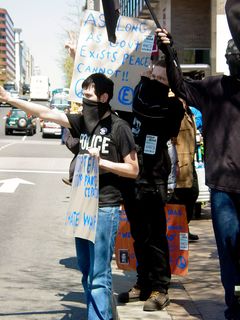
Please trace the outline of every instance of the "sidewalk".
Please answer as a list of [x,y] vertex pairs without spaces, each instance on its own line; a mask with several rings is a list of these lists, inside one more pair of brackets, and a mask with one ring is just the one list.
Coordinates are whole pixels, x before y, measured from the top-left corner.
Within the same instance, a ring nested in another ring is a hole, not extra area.
[[[151,312],[145,312],[142,310],[143,302],[137,302],[125,304],[117,304],[117,308],[118,320],[152,320],[156,319],[161,320],[183,320],[187,319],[192,320],[196,319],[207,320],[224,320],[224,294],[220,279],[217,251],[214,238],[209,207],[202,209],[202,214],[200,220],[193,220],[190,224],[190,229],[192,233],[199,235],[199,241],[189,243],[189,271],[186,277],[173,276],[169,292],[169,296],[171,300],[171,304],[165,309],[161,311]],[[136,282],[136,273],[118,270],[114,260],[113,265],[113,284],[115,297],[117,302],[117,296],[120,292],[127,291]]]

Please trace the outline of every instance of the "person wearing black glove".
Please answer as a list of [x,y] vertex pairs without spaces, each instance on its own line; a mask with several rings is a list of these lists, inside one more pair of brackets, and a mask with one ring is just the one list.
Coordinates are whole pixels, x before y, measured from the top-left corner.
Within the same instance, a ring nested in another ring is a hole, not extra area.
[[[239,287],[240,283],[240,187],[239,179],[240,175],[240,152],[238,147],[240,142],[240,52],[233,40],[229,40],[226,52],[226,59],[229,66],[230,76],[221,75],[208,77],[201,80],[193,80],[184,78],[176,58],[176,53],[174,60],[168,49],[172,40],[166,30],[157,28],[156,32],[158,39],[159,48],[163,51],[166,56],[167,73],[170,86],[174,93],[185,100],[187,104],[196,106],[202,112],[203,126],[203,134],[205,153],[206,185],[211,189],[211,206],[212,220],[217,246],[220,264],[221,274],[221,279],[225,292],[225,300],[227,307],[225,314],[225,319],[240,319],[240,296],[235,294],[235,289]],[[239,27],[240,8],[239,4],[235,9],[235,13],[234,18],[238,17],[238,25]],[[238,33],[238,42],[240,38]],[[238,15],[235,14],[237,9]]]

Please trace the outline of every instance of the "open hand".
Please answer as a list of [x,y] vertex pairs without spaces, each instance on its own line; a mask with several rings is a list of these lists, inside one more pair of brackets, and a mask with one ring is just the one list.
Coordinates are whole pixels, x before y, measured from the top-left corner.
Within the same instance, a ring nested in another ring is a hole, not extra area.
[[73,32],[69,32],[68,30],[69,40],[65,43],[65,47],[68,51],[70,56],[74,59],[75,59],[77,43],[76,38],[76,34]]
[[10,94],[6,91],[5,91],[3,87],[0,86],[0,101],[7,102],[10,97]]

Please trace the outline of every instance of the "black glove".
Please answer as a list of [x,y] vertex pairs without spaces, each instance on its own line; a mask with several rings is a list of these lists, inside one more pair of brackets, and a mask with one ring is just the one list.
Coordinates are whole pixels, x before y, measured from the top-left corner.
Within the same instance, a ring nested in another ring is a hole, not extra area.
[[158,35],[157,38],[157,45],[159,49],[160,50],[166,55],[170,54],[169,53],[168,47],[173,47],[173,39],[170,33],[168,33],[167,36],[170,41],[170,44],[166,44],[162,42],[161,38]]

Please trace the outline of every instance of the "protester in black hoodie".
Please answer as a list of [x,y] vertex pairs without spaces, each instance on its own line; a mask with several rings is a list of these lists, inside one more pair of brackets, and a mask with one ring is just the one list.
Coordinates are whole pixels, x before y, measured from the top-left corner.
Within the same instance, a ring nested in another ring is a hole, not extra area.
[[133,103],[133,121],[132,130],[134,137],[139,149],[139,155],[140,173],[136,182],[136,198],[131,198],[129,192],[125,200],[125,207],[127,216],[130,223],[131,231],[134,241],[134,248],[137,261],[137,282],[129,292],[124,292],[119,295],[119,302],[129,302],[139,300],[146,300],[143,307],[143,311],[150,311],[161,310],[170,303],[168,295],[168,289],[171,276],[168,245],[166,234],[166,219],[164,210],[164,206],[167,198],[167,186],[168,178],[171,168],[171,162],[168,154],[167,141],[172,137],[177,137],[184,111],[182,104],[177,97],[169,97],[169,88],[166,73],[165,61],[159,61],[150,72],[146,72],[135,89]]
[[[165,29],[157,29],[158,43],[159,47],[164,53],[166,57],[167,67],[167,72],[170,85],[175,94],[186,100],[188,104],[197,106],[202,113],[203,121],[203,134],[205,150],[206,179],[206,183],[211,190],[211,205],[212,219],[217,245],[220,264],[222,284],[225,290],[225,299],[227,307],[225,314],[226,319],[240,320],[240,297],[235,294],[235,290],[240,284],[240,153],[239,149],[240,141],[240,53],[233,40],[229,40],[226,52],[226,59],[229,66],[230,76],[214,76],[208,77],[202,80],[188,80],[183,78],[176,54],[172,48],[168,49],[172,42],[170,34]],[[238,24],[236,20],[231,20],[231,32],[237,43],[240,47],[240,34],[233,32],[240,23],[240,10],[239,1],[228,1],[225,9],[230,10],[234,9],[234,14],[228,15],[229,19],[238,19]]]

